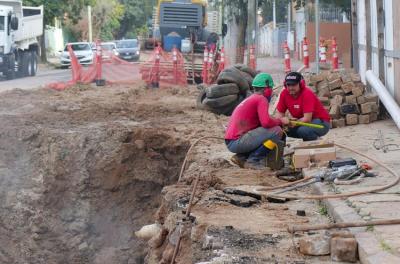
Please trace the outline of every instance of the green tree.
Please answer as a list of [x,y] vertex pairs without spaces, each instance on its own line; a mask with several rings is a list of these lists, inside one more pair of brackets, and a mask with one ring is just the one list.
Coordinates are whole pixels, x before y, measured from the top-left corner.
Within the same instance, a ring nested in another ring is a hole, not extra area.
[[[26,6],[37,6],[44,5],[44,25],[53,25],[55,17],[64,22],[64,18],[68,18],[76,23],[81,17],[81,11],[84,6],[91,5],[95,4],[96,0],[67,0],[69,1],[61,0],[23,0],[23,4]],[[47,61],[45,47],[44,34],[40,39],[40,45],[42,50],[41,55],[42,61]]]
[[102,40],[111,40],[115,38],[116,33],[120,27],[120,22],[123,16],[124,12],[124,6],[116,0],[97,0],[97,2],[93,9],[93,29],[95,38],[99,38]]
[[[277,23],[285,23],[287,20],[287,9],[289,1],[290,0],[278,0],[280,1],[276,1],[276,17]],[[273,0],[263,0],[261,4],[262,15],[264,23],[268,23],[272,21],[273,21]]]
[[121,26],[118,31],[116,35],[119,38],[124,38],[129,31],[131,36],[132,33],[138,34],[140,29],[147,24],[147,22],[152,16],[153,8],[157,2],[156,0],[119,0],[122,5],[124,5],[124,13],[122,18],[120,22]]

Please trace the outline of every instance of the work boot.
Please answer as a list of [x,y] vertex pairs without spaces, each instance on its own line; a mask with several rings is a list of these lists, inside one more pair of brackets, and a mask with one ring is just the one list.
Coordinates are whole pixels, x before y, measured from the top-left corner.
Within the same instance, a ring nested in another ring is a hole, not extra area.
[[232,156],[231,159],[232,162],[237,165],[241,168],[244,168],[244,165],[246,161],[246,156],[240,154],[236,154]]
[[276,140],[278,141],[274,142],[276,145],[276,147],[268,152],[267,159],[267,161],[268,167],[272,169],[273,170],[279,170],[284,167],[284,161],[283,156],[285,144],[285,142],[280,140]]

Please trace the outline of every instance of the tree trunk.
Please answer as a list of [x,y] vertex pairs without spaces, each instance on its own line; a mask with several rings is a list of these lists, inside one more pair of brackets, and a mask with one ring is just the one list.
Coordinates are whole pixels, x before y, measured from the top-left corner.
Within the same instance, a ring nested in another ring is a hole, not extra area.
[[246,42],[247,17],[247,13],[246,12],[246,16],[236,20],[238,27],[238,33],[237,46],[238,46],[236,59],[236,63],[244,63],[244,54]]
[[47,56],[45,42],[45,23],[46,25],[44,18],[43,21],[43,35],[39,37],[40,47],[40,52],[41,62],[43,63],[47,63]]

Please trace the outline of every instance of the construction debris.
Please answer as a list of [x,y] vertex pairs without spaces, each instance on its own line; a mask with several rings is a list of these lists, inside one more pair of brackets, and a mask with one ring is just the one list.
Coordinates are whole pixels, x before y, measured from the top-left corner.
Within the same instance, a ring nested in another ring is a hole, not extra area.
[[339,72],[333,72],[325,71],[318,75],[313,75],[306,79],[310,86],[319,97],[329,112],[332,119],[331,124],[331,128],[338,128],[347,125],[368,124],[377,120],[377,114],[379,111],[379,103],[378,96],[367,92],[365,86],[361,81],[360,75],[349,70],[344,70]]
[[302,238],[299,240],[299,244],[300,248],[299,249],[302,254],[314,256],[318,256],[329,255],[330,253],[330,238],[329,236],[321,235],[312,235],[314,236],[309,236]]
[[336,237],[332,237],[330,244],[331,259],[334,261],[348,262],[352,262],[352,263],[357,261],[357,242],[355,238]]

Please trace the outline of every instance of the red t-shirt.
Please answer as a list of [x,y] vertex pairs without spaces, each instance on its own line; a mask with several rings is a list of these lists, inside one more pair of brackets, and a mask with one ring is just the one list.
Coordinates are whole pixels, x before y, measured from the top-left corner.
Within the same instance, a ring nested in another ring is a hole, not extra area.
[[323,106],[321,102],[318,98],[313,92],[313,91],[306,87],[300,91],[300,95],[296,98],[292,97],[287,89],[283,89],[280,95],[279,101],[277,106],[277,110],[281,113],[285,113],[288,109],[292,117],[299,119],[304,117],[304,113],[312,113],[312,119],[320,119],[324,121],[329,122],[330,120],[330,116],[327,110]]
[[268,100],[263,95],[257,94],[253,94],[236,107],[229,121],[227,131],[226,129],[225,139],[232,140],[236,140],[249,131],[257,128],[261,126],[265,128],[270,128],[282,125],[281,120],[270,117],[268,110],[269,106]]

